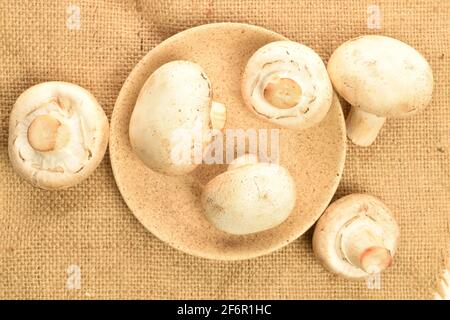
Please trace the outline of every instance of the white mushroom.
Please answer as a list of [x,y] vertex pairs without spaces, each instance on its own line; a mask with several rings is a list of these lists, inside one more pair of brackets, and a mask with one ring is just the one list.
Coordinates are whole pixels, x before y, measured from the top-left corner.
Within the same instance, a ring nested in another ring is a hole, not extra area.
[[109,126],[107,117],[95,98],[86,90],[74,84],[63,82],[46,82],[34,86],[28,89],[19,96],[10,114],[9,139],[9,154],[12,165],[19,174],[34,185],[46,189],[59,189],[73,186],[88,177],[96,168],[102,160],[106,150],[109,136]]
[[349,279],[361,279],[380,272],[390,266],[396,250],[399,233],[399,228],[390,211],[380,200],[370,195],[358,194],[352,194],[339,199],[329,206],[317,223],[313,237],[313,249],[317,257],[328,270]]
[[130,141],[135,153],[150,168],[158,172],[171,175],[178,175],[185,174],[193,170],[202,161],[195,160],[195,149],[199,148],[201,153],[206,145],[211,142],[212,136],[211,129],[222,129],[225,125],[226,111],[223,105],[212,100],[213,95],[210,82],[203,69],[197,64],[187,61],[172,61],[158,68],[147,80],[141,90],[131,117],[129,128]]
[[293,178],[285,168],[276,164],[258,162],[256,156],[250,155],[245,155],[234,160],[229,166],[227,171],[215,177],[205,186],[201,199],[206,217],[216,228],[231,234],[241,235],[259,232],[275,227],[284,221],[294,209],[296,200],[296,190]]
[[356,145],[365,146],[371,145],[377,136],[386,119],[392,117],[400,117],[412,115],[425,108],[431,102],[433,87],[433,77],[431,67],[423,56],[413,48],[403,42],[389,37],[377,35],[369,35],[353,39],[344,43],[334,51],[328,63],[328,70],[332,83],[339,94],[352,105],[347,121],[347,135]]
[[319,55],[307,46],[291,41],[276,41],[263,46],[252,55],[247,64],[244,72],[241,89],[244,101],[248,107],[260,117],[273,123],[295,129],[303,129],[313,126],[321,121],[327,113],[331,105],[332,99],[332,86],[325,67]]

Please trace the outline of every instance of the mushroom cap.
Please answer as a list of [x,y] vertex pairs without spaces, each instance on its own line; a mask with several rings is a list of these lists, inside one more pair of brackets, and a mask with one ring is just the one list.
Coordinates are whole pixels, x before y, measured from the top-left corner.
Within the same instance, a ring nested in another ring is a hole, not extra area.
[[181,157],[178,162],[174,157],[173,151],[178,146],[183,147],[179,150],[186,150],[190,151],[193,147],[193,141],[189,138],[200,135],[203,139],[203,146],[211,141],[210,135],[211,123],[210,115],[212,100],[212,91],[210,82],[201,66],[189,61],[171,61],[158,68],[146,81],[139,94],[130,120],[129,131],[131,145],[138,156],[149,168],[158,172],[171,175],[178,175],[185,174],[195,169],[197,165],[188,153],[188,158]]
[[327,68],[334,87],[340,95],[354,107],[381,117],[399,117],[412,115],[425,108],[431,100],[433,88],[433,77],[431,68],[426,59],[415,49],[401,41],[389,37],[377,35],[366,35],[345,42],[334,51],[329,60]]
[[333,92],[331,83],[325,66],[319,55],[309,47],[292,41],[276,41],[264,45],[253,54],[247,64],[243,76],[241,89],[244,102],[250,109],[260,117],[273,123],[295,129],[303,129],[313,126],[321,121],[326,115],[331,105]]
[[256,163],[250,157],[243,161],[237,159],[231,163],[228,170],[212,179],[204,188],[201,199],[206,217],[215,227],[230,234],[243,235],[263,231],[274,227],[283,222],[294,209],[296,200],[296,192],[295,183],[289,172],[280,165],[268,163]]
[[53,81],[35,85],[23,92],[16,101],[10,114],[8,147],[9,155],[13,168],[24,178],[35,186],[50,190],[67,188],[76,184],[87,178],[97,167],[103,158],[107,147],[109,135],[109,124],[105,113],[93,95],[85,89],[72,83]]
[[346,234],[346,230],[354,231],[363,227],[369,227],[378,236],[382,239],[383,247],[389,250],[391,258],[395,254],[399,233],[399,228],[389,209],[377,198],[366,194],[351,194],[336,201],[329,206],[319,220],[316,225],[313,236],[313,249],[316,256],[323,265],[330,271],[349,279],[359,279],[368,277],[370,274],[358,267],[350,263],[346,258],[341,246],[341,241],[345,240]]

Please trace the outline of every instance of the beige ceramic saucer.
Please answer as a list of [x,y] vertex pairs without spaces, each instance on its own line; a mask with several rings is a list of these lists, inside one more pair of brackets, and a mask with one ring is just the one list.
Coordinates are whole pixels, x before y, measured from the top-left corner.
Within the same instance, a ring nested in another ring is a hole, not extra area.
[[240,91],[240,79],[247,60],[258,48],[269,42],[284,39],[281,35],[256,26],[231,23],[222,23],[201,26],[184,31],[166,40],[156,47],[141,60],[126,80],[115,105],[111,123],[110,150],[112,167],[117,184],[125,201],[138,220],[151,232],[161,240],[182,251],[201,257],[224,260],[246,259],[269,253],[293,241],[312,226],[328,205],[339,183],[344,165],[346,144],[344,118],[337,99],[323,122],[319,126],[303,131],[280,129],[280,163],[288,169],[296,180],[298,196],[296,209],[285,222],[273,229],[252,235],[240,236],[229,235],[214,228],[203,216],[200,200],[201,188],[213,177],[226,169],[226,165],[201,165],[192,173],[186,176],[172,177],[159,174],[149,169],[133,154],[128,137],[129,120],[140,89],[151,73],[164,63],[179,59],[190,60],[199,64],[204,68],[212,83],[214,92],[214,100],[224,103],[228,109],[226,128],[278,128],[255,117],[243,104]]

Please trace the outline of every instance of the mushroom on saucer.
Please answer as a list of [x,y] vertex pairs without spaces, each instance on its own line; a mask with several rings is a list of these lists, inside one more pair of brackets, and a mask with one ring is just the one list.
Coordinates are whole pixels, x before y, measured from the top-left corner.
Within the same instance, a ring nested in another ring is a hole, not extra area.
[[316,125],[325,117],[331,105],[333,92],[331,83],[325,66],[319,55],[307,46],[291,41],[276,41],[265,45],[256,51],[250,58],[245,68],[243,76],[241,90],[245,104],[258,116],[272,123],[294,129],[304,129]]
[[378,199],[372,196],[363,194],[354,194],[343,197],[331,204],[316,224],[313,236],[313,251],[322,264],[330,271],[349,279],[357,279],[366,278],[374,274],[380,273],[391,265],[397,246],[399,234],[399,228],[389,209]]
[[283,167],[277,164],[258,162],[257,156],[248,154],[231,161],[227,171],[215,177],[205,186],[201,199],[206,217],[215,227],[230,234],[243,235],[263,231],[275,227],[284,221],[294,209],[296,200],[296,189],[294,180],[288,171]]
[[424,57],[416,50],[403,42],[389,37],[377,35],[368,35],[349,40],[336,49],[330,58],[327,66],[329,75],[334,87],[341,96],[351,104],[351,109],[346,121],[347,127],[347,135],[354,144],[361,146],[368,146],[373,143],[387,118],[410,116],[425,108],[431,102],[433,87],[433,74],[430,66]]
[[15,103],[10,115],[9,136],[8,148],[11,162],[15,170],[28,181],[34,185],[46,189],[60,189],[72,186],[87,178],[97,167],[103,158],[107,147],[109,135],[109,126],[107,117],[95,98],[85,89],[74,84],[63,82],[46,82],[34,86],[28,89],[20,95]]
[[211,84],[202,67],[190,61],[172,61],[161,66],[147,79],[138,96],[135,107],[132,113],[129,128],[129,134],[131,145],[134,151],[144,164],[153,170],[168,175],[179,175],[186,174],[194,170],[202,159],[196,159],[196,150],[200,149],[200,158],[203,149],[211,142],[213,134],[212,129],[223,129],[226,119],[226,110],[224,105],[214,101]]

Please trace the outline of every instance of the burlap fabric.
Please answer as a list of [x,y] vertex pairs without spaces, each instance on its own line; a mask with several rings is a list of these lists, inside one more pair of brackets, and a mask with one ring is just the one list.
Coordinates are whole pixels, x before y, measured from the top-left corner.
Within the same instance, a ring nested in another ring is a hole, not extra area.
[[[450,1],[293,1],[114,1],[29,1],[1,0],[0,5],[0,278],[0,298],[231,298],[431,298],[448,256],[450,197],[450,82]],[[15,100],[23,90],[36,83],[51,80],[70,81],[86,87],[97,97],[109,116],[122,84],[139,59],[162,40],[179,31],[200,24],[223,21],[244,22],[266,27],[312,47],[326,60],[341,42],[361,34],[380,33],[399,38],[420,50],[431,63],[435,78],[434,100],[427,110],[414,118],[389,120],[375,144],[369,148],[349,147],[345,173],[336,197],[355,192],[367,192],[380,197],[396,214],[402,233],[395,265],[382,276],[380,289],[368,289],[364,282],[349,282],[326,272],[314,258],[311,248],[311,231],[281,251],[253,260],[227,263],[205,260],[180,253],[158,240],[141,226],[123,202],[114,182],[108,156],[90,179],[69,191],[49,192],[32,188],[12,171],[7,155],[8,115]],[[79,275],[80,283],[71,280]]]

